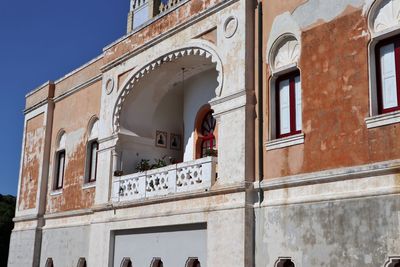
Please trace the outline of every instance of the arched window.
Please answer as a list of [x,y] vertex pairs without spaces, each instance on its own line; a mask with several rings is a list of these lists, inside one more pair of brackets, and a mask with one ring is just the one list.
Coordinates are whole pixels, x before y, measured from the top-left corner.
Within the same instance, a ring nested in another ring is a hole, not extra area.
[[217,123],[212,111],[209,105],[204,105],[199,111],[196,118],[195,131],[196,138],[195,147],[195,158],[201,158],[209,156],[217,156],[218,152],[217,147],[217,132],[216,134]]
[[98,151],[99,147],[98,138],[98,121],[96,118],[91,124],[91,125],[88,138],[87,147],[86,168],[86,177],[85,182],[87,183],[91,183],[96,181],[97,177],[97,173]]
[[66,153],[66,135],[63,131],[59,133],[55,158],[55,175],[54,184],[53,188],[56,190],[61,189],[63,188],[64,180],[65,167]]
[[300,47],[299,43],[295,37],[291,35],[284,35],[277,40],[271,50],[271,60],[270,65],[273,75],[271,80],[270,89],[271,105],[270,109],[273,116],[271,118],[271,139],[281,138],[302,133],[302,93],[300,72],[297,65],[300,55]]
[[185,266],[186,267],[201,267],[200,261],[196,258],[189,258],[186,263]]
[[398,18],[398,4],[397,0],[378,0],[373,3],[369,13],[369,27],[371,35],[371,40],[369,50],[370,76],[369,74],[370,84],[370,115],[373,116],[381,115],[377,121],[369,117],[366,121],[368,129],[400,122],[400,119],[395,119],[387,113],[400,112],[400,22]]
[[78,261],[77,267],[87,267],[86,259],[84,258],[80,258]]
[[152,262],[151,263],[150,267],[163,267],[163,263],[161,259],[162,258],[153,258]]
[[295,265],[291,259],[289,258],[282,258],[278,260],[275,266],[278,267],[295,267]]
[[120,266],[123,267],[133,267],[131,259],[128,257],[126,257],[122,259],[121,264]]
[[48,258],[46,261],[45,266],[46,267],[54,267],[52,258]]

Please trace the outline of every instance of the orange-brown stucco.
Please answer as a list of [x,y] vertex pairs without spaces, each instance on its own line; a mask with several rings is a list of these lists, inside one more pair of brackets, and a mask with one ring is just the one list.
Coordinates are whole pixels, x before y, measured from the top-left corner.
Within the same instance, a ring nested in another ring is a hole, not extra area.
[[65,211],[89,208],[93,205],[95,192],[95,188],[83,189],[85,172],[86,152],[87,139],[89,132],[88,125],[93,116],[99,117],[101,93],[101,80],[55,103],[53,128],[52,135],[52,143],[50,169],[52,171],[49,176],[49,189],[53,189],[54,178],[54,157],[57,146],[57,136],[62,129],[66,134],[66,163],[63,188],[61,195],[51,196],[51,190],[50,190],[47,203],[47,212],[51,213]]
[[[343,15],[328,23],[319,24],[302,32],[301,55],[299,66],[302,82],[303,116],[303,131],[305,135],[305,144],[264,152],[264,160],[265,164],[264,177],[267,179],[337,168],[354,166],[400,158],[400,126],[396,124],[367,130],[365,120],[369,115],[369,103],[368,50],[369,36],[365,34],[367,30],[367,21],[361,10],[347,9]],[[268,104],[270,100],[266,99],[265,111],[267,115],[265,119],[265,132],[268,133]],[[266,71],[265,85],[267,89],[265,94],[269,96],[268,80],[270,74]]]
[[192,18],[198,15],[210,7],[222,2],[222,0],[192,0],[173,11],[167,14],[135,33],[129,36],[125,39],[113,45],[106,50],[104,56],[104,66],[111,62],[128,53],[134,51],[154,38],[161,35],[166,32],[175,28],[179,25],[186,22]]
[[43,113],[27,121],[26,125],[23,155],[23,161],[21,177],[20,192],[18,207],[19,211],[36,208],[37,196],[39,180],[42,158],[45,133],[44,120],[45,116]]

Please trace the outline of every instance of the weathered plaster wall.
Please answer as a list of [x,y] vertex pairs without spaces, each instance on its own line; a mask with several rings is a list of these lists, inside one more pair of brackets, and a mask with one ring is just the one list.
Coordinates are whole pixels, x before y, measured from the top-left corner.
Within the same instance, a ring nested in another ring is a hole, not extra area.
[[[95,190],[95,188],[81,189],[84,182],[86,151],[86,144],[88,135],[90,119],[94,116],[99,117],[101,92],[101,82],[99,81],[79,91],[74,94],[55,103],[54,112],[54,119],[52,135],[52,147],[50,163],[50,176],[48,185],[49,191],[47,207],[47,212],[54,212],[87,208],[91,206],[93,202]],[[62,129],[66,132],[66,163],[63,189],[61,194],[57,195],[52,195],[51,189],[54,188],[54,160],[57,141],[57,136]]]
[[79,258],[83,257],[86,259],[88,266],[92,266],[88,260],[89,247],[90,227],[88,226],[81,226],[77,227],[73,227],[54,229],[49,229],[43,230],[42,245],[40,260],[41,264],[40,266],[44,266],[48,257],[53,259],[54,266],[67,267],[77,266]]
[[35,256],[35,251],[37,248],[39,242],[40,244],[40,239],[38,239],[37,230],[28,230],[16,231],[14,230],[11,235],[8,262],[8,267],[34,266],[38,266],[39,258]]
[[[305,144],[265,152],[265,178],[272,178],[308,172],[365,164],[394,159],[400,157],[399,128],[395,125],[387,126],[368,130],[364,120],[369,114],[368,45],[369,40],[367,20],[363,12],[364,1],[341,1],[335,4],[321,1],[308,1],[304,4],[299,4],[291,16],[301,30],[301,57],[298,66],[301,72],[303,108],[303,131],[305,135]],[[268,65],[265,65],[266,72],[265,85],[267,98],[265,108],[265,137],[270,131],[269,126],[269,104],[272,99],[268,99],[270,74]],[[286,5],[286,10],[294,9],[292,5]],[[276,1],[265,6],[274,5]],[[265,15],[273,15],[268,11]],[[327,12],[330,7],[333,12]],[[316,19],[311,21],[308,17]],[[279,14],[274,14],[275,19]]]
[[103,57],[99,56],[77,69],[68,74],[57,81],[56,83],[55,98],[66,93],[72,89],[85,83],[91,79],[101,74],[101,70],[100,70],[103,65]]
[[[161,259],[164,266],[184,266],[189,257],[197,257],[204,267],[206,267],[207,257],[207,230],[199,225],[186,227],[178,226],[159,228],[138,229],[129,231],[116,232],[114,239],[114,247],[110,249],[114,251],[113,267],[120,267],[123,258],[130,257],[134,266],[150,266],[154,258],[157,257]],[[182,244],[190,244],[183,247]]]
[[155,37],[172,29],[194,17],[208,8],[224,1],[218,0],[192,0],[177,9],[166,15],[144,28],[130,36],[121,42],[112,45],[105,51],[104,64],[108,64],[119,57],[127,53],[132,51],[145,44]]
[[24,148],[23,153],[23,163],[21,177],[21,186],[18,206],[18,210],[23,210],[36,208],[36,204],[40,171],[42,162],[41,161],[43,150],[45,134],[45,118],[44,114],[41,114],[27,121],[25,132]]
[[398,195],[387,196],[355,199],[347,199],[339,201],[332,201],[286,205],[256,209],[257,224],[256,229],[256,267],[267,266],[273,266],[278,257],[291,257],[297,267],[320,266],[332,267],[341,266],[361,266],[372,267],[383,266],[389,256],[398,254],[400,250],[399,236],[400,218],[400,199]]

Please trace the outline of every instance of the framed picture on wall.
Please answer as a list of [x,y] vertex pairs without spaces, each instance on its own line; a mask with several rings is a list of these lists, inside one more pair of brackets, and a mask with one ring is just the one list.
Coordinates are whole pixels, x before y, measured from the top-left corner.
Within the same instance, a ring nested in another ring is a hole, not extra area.
[[167,132],[159,131],[157,129],[156,134],[156,141],[155,143],[156,147],[167,148]]
[[170,136],[170,149],[177,150],[181,150],[181,135],[177,134],[175,134],[171,133]]

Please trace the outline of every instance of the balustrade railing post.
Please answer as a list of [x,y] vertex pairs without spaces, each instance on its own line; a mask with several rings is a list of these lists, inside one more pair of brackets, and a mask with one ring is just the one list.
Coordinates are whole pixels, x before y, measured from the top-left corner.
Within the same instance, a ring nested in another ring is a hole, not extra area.
[[169,192],[174,193],[176,193],[177,181],[177,167],[175,164],[175,167],[168,171],[168,184]]

